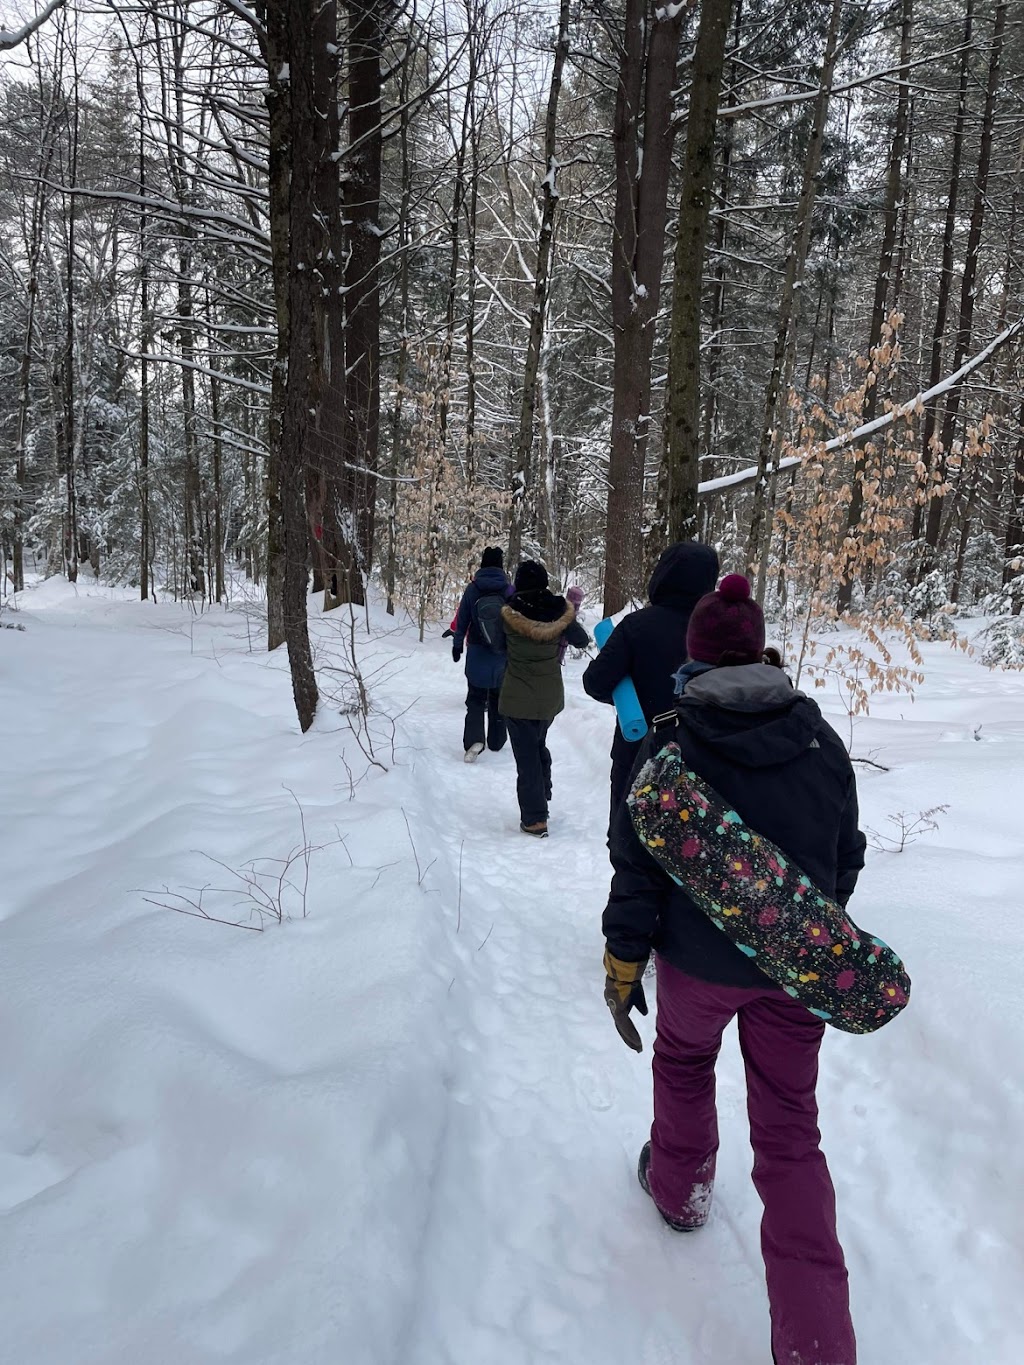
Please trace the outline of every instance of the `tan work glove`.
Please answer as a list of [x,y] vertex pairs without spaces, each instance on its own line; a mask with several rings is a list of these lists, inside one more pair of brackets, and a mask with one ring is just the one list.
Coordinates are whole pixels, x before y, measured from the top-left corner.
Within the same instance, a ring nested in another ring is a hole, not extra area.
[[604,996],[619,1035],[632,1050],[640,1053],[643,1049],[641,1038],[630,1016],[631,1009],[635,1007],[645,1017],[649,1012],[642,983],[642,979],[648,958],[638,962],[625,962],[614,957],[607,949],[604,956],[606,976]]

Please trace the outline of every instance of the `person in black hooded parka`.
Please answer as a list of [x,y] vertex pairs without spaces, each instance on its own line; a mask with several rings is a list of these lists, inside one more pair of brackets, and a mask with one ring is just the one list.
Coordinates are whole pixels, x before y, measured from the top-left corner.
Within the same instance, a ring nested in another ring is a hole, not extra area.
[[[611,705],[615,686],[626,677],[631,677],[648,724],[675,704],[674,675],[686,659],[686,636],[691,613],[699,599],[715,588],[720,566],[715,548],[696,542],[682,542],[669,546],[662,555],[649,583],[649,605],[624,617],[583,675],[583,687],[593,699]],[[641,744],[627,741],[616,724],[611,753],[611,823],[627,791],[630,775]]]

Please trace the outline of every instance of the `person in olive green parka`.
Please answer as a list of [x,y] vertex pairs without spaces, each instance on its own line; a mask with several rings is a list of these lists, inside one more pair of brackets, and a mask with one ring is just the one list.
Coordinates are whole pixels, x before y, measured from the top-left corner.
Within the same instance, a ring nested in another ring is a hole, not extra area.
[[517,785],[522,831],[535,837],[546,837],[551,784],[551,756],[545,741],[551,722],[565,708],[559,645],[563,638],[576,648],[586,648],[590,639],[576,620],[576,610],[565,598],[549,592],[547,571],[536,561],[524,561],[516,571],[514,595],[502,611],[507,647],[507,664],[499,700],[499,712],[505,720],[517,765]]

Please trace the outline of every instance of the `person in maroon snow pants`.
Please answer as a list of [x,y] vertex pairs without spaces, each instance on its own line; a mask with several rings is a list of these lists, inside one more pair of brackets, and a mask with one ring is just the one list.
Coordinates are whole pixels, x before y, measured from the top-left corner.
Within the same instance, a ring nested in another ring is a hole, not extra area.
[[[710,1214],[719,1141],[715,1101],[715,1068],[724,1029],[735,1016],[746,1073],[754,1184],[764,1206],[761,1236],[771,1314],[773,1360],[779,1365],[856,1365],[856,1345],[849,1307],[847,1270],[837,1235],[834,1189],[820,1145],[815,1088],[824,1024],[764,975],[697,907],[641,845],[624,803],[613,825],[611,848],[614,875],[604,919],[607,1002],[622,1038],[637,1051],[642,1045],[628,1011],[647,1012],[641,977],[652,949],[657,962],[657,1028],[654,1063],[654,1119],[650,1139],[640,1154],[638,1178],[668,1226],[685,1233],[702,1227]],[[744,577],[730,575],[694,608],[687,634],[688,662],[678,672],[676,738],[689,765],[729,802],[750,827],[782,847],[824,892],[846,905],[865,859],[853,771],[844,746],[811,700],[794,690],[773,653],[765,654],[765,621]],[[655,751],[656,736],[645,743],[640,760]]]

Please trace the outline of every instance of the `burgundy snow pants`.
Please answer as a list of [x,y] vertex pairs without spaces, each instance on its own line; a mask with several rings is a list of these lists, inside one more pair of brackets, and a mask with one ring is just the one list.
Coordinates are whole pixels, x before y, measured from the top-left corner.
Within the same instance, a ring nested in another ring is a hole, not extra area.
[[762,1247],[771,1312],[773,1354],[778,1365],[855,1365],[856,1349],[848,1298],[848,1277],[837,1233],[834,1189],[820,1146],[815,1093],[818,1053],[824,1029],[802,1006],[776,990],[720,986],[694,979],[657,958],[657,1032],[654,1062],[654,1119],[648,1180],[655,1203],[669,1216],[699,1225],[710,1211],[718,1138],[715,1098],[715,1066],[725,1026],[737,1014],[740,1045],[745,1064],[751,1143],[754,1151],[753,1180],[763,1204]]

